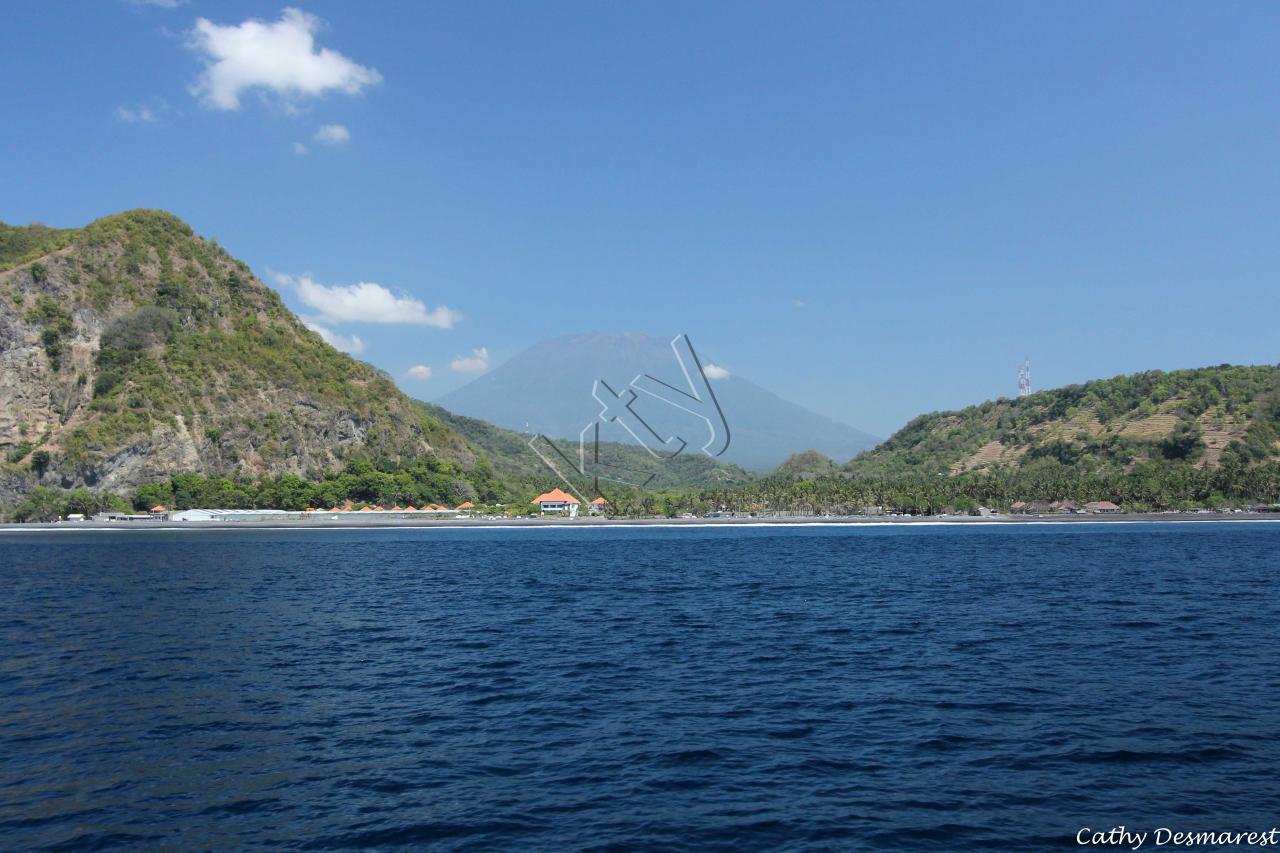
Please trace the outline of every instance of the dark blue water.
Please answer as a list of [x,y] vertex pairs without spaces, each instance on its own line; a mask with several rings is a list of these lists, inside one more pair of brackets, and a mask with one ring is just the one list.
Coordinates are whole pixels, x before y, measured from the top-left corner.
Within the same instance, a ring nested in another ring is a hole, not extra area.
[[477,849],[1072,849],[1080,827],[1266,830],[1280,821],[1280,524],[1218,524],[826,528],[35,534],[0,535],[0,848],[404,848]]

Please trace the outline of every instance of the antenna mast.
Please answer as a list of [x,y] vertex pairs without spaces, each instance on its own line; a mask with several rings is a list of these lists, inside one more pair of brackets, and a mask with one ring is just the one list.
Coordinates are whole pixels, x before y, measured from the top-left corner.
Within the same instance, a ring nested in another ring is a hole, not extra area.
[[1031,392],[1031,371],[1029,359],[1024,361],[1023,365],[1019,368],[1018,379],[1018,397],[1021,398],[1029,396]]

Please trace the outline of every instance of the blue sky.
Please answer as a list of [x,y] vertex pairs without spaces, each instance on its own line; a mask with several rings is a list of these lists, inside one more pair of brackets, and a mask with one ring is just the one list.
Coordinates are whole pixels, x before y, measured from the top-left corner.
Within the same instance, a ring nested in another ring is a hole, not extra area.
[[168,208],[251,264],[300,313],[349,342],[417,397],[433,398],[546,336],[589,331],[687,332],[705,357],[796,401],[882,435],[919,413],[1014,393],[1020,360],[1030,357],[1037,388],[1146,369],[1280,361],[1280,61],[1280,7],[1273,4],[1105,3],[299,3],[291,14],[282,3],[11,3],[0,31],[0,220],[70,226],[131,207]]

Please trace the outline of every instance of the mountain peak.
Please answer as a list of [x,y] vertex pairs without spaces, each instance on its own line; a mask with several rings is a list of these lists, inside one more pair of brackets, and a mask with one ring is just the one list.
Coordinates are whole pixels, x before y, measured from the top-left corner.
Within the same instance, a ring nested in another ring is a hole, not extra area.
[[[637,375],[646,374],[678,387],[684,380],[670,345],[673,337],[634,332],[612,333],[595,332],[567,335],[542,341],[474,381],[439,398],[436,403],[451,411],[516,430],[526,430],[555,438],[574,438],[597,417],[601,405],[591,394],[596,381],[603,380],[616,390],[624,389]],[[791,403],[739,376],[715,379],[713,388],[731,433],[731,442],[721,459],[754,470],[770,470],[792,454],[813,448],[845,461],[877,443],[872,436]],[[610,440],[635,441],[620,429],[610,434]]]

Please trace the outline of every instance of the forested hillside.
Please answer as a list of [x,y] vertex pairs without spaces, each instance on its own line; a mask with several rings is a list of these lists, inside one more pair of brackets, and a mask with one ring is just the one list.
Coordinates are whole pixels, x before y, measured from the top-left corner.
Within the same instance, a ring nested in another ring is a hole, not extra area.
[[182,474],[213,478],[215,491],[241,503],[256,499],[261,481],[286,475],[306,480],[337,478],[353,461],[372,465],[388,476],[414,471],[419,481],[467,482],[473,491],[492,491],[491,472],[459,434],[422,410],[376,369],[335,350],[308,329],[242,264],[169,213],[139,210],[103,218],[80,230],[0,227],[0,281],[0,507],[17,503],[37,486],[131,495],[141,486]]
[[975,510],[981,505],[1006,511],[1014,501],[1112,501],[1135,511],[1274,504],[1280,497],[1280,366],[1225,366],[1170,372],[1153,371],[1039,392],[1022,399],[999,399],[957,411],[932,413],[916,418],[880,446],[837,468],[826,468],[820,455],[800,454],[770,476],[734,492],[704,493],[697,499],[738,509],[774,508],[818,512],[856,512],[868,507],[923,513]]
[[1245,467],[1280,458],[1280,366],[1224,366],[1168,372],[1153,371],[1038,392],[1025,398],[993,400],[958,411],[932,413],[918,417],[877,448],[849,461],[844,470],[860,476],[917,472],[956,475],[966,472],[1024,468],[1048,459],[1082,472],[1121,472],[1148,463],[1183,463],[1205,469]]

